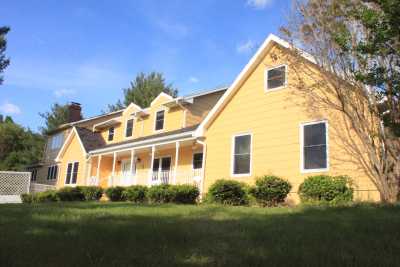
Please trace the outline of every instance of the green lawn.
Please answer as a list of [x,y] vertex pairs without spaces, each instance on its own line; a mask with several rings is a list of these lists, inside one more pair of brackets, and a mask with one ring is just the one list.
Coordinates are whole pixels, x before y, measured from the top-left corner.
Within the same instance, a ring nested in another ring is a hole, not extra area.
[[155,206],[138,206],[128,203],[56,203],[52,204],[20,205],[0,205],[0,266],[295,266],[400,266],[400,206],[361,205],[352,207],[332,208],[258,208],[240,207],[167,205]]

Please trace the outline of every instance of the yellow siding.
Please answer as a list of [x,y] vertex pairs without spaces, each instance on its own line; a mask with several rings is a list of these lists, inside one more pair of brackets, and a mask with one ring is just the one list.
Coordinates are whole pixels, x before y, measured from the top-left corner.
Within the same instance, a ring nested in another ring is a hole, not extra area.
[[218,92],[202,96],[195,98],[193,104],[189,105],[187,105],[186,126],[190,126],[192,125],[199,124],[205,117],[213,107],[225,91],[221,91],[223,92]]
[[74,133],[72,139],[66,149],[64,154],[61,159],[61,163],[59,165],[59,177],[57,183],[58,188],[65,186],[65,182],[67,167],[68,163],[78,161],[79,165],[77,179],[77,185],[86,185],[85,177],[86,179],[86,162],[85,153],[82,148],[76,135]]
[[[252,164],[253,171],[250,177],[232,178],[251,184],[255,182],[255,177],[267,174],[274,174],[288,179],[293,186],[293,193],[297,192],[299,184],[308,176],[317,174],[301,174],[300,169],[300,123],[309,122],[327,118],[329,125],[329,161],[330,167],[327,173],[332,175],[343,174],[349,175],[354,179],[356,190],[356,198],[366,200],[374,200],[378,199],[378,193],[360,164],[357,163],[357,157],[346,150],[346,142],[350,140],[357,142],[354,134],[345,132],[345,121],[340,113],[321,109],[319,113],[311,114],[305,110],[306,101],[296,94],[296,82],[294,73],[289,64],[288,87],[277,91],[265,92],[264,87],[264,72],[265,68],[289,63],[288,58],[276,46],[258,65],[243,83],[237,92],[211,125],[206,133],[207,153],[206,157],[205,184],[205,190],[217,179],[231,178],[232,135],[249,132],[253,135]],[[297,194],[291,194],[290,199],[298,202]],[[275,61],[270,57],[271,53],[279,57]]]

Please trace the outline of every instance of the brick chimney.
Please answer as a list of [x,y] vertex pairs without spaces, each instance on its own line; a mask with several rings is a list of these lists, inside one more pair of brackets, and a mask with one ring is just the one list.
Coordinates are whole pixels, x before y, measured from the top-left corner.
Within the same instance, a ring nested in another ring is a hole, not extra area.
[[69,123],[77,121],[82,119],[81,110],[81,103],[71,102],[68,107],[69,111],[68,117],[68,121]]

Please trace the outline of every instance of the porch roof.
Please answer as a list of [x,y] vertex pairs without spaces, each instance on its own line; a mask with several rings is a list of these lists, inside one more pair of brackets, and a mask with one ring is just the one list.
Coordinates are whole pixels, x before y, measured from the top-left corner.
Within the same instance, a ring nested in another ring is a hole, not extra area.
[[193,134],[197,128],[198,124],[192,126],[183,128],[176,130],[171,131],[137,138],[116,143],[103,146],[99,148],[93,150],[88,153],[93,154],[99,154],[107,152],[113,152],[111,151],[122,149],[120,150],[144,146],[157,145],[158,143],[176,140],[193,137]]

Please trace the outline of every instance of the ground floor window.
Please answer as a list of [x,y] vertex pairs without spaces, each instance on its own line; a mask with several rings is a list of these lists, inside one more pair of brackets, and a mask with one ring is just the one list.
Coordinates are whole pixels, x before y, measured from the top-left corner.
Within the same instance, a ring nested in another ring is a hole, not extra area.
[[31,181],[36,181],[37,179],[37,169],[33,169],[31,172]]
[[66,178],[65,183],[68,184],[76,184],[77,180],[78,170],[79,166],[79,162],[71,162],[73,163],[68,163],[67,167]]
[[56,165],[51,165],[53,166],[49,166],[48,169],[47,176],[47,180],[53,180],[57,179],[58,170],[58,166]]
[[251,171],[251,152],[252,134],[243,134],[241,135],[237,135],[233,137],[233,143],[232,168],[232,172],[233,176],[241,176],[250,175]]
[[320,122],[315,122],[303,124],[301,128],[302,132],[302,171],[315,171],[324,170],[328,168],[328,162],[327,135],[327,122],[323,121],[318,121]]
[[193,155],[193,159],[192,166],[193,164],[193,169],[201,169],[203,164],[203,153],[194,153]]

